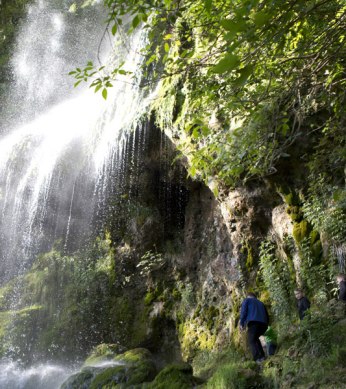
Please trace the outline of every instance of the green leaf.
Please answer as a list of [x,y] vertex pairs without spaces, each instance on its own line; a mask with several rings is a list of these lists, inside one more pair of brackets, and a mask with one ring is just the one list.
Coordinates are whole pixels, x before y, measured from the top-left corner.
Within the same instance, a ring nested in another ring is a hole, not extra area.
[[196,175],[196,168],[195,166],[191,166],[189,170],[189,172],[190,176],[194,178]]
[[154,53],[146,62],[146,64],[147,66],[151,64],[151,63],[157,59],[157,57]]
[[116,34],[117,30],[117,24],[114,24],[111,31],[113,36]]
[[144,13],[140,14],[141,19],[143,22],[147,22],[148,18],[148,15]]
[[245,21],[238,21],[236,22],[229,19],[222,19],[220,23],[227,31],[235,33],[243,31],[245,31],[247,27],[247,25]]
[[166,53],[168,53],[170,48],[168,43],[166,42],[164,45],[164,49]]
[[214,190],[212,190],[215,197],[218,197],[219,193],[218,188],[217,186],[212,189]]
[[271,17],[270,14],[269,14],[264,11],[260,11],[256,13],[252,18],[254,22],[257,27],[261,27],[265,25]]
[[76,87],[84,80],[81,80],[77,81],[74,85],[74,87]]
[[238,66],[240,62],[238,56],[234,55],[235,54],[228,53],[211,69],[214,73],[222,74],[224,72],[233,70]]
[[195,139],[198,139],[200,136],[200,134],[198,130],[199,130],[198,127],[195,127],[192,133],[192,137]]
[[106,101],[108,93],[108,92],[106,88],[105,87],[102,91],[102,96]]
[[254,68],[252,65],[248,65],[243,68],[239,70],[240,75],[234,82],[234,86],[239,87],[245,85],[249,77],[252,75]]
[[210,13],[212,6],[212,0],[204,0],[205,10],[206,8],[207,13]]
[[226,41],[228,42],[233,41],[236,36],[236,32],[226,32],[228,33],[224,34],[224,36],[223,36]]
[[139,24],[140,22],[139,16],[137,14],[132,21],[132,26],[134,30]]
[[98,84],[95,88],[94,93],[96,93],[101,89],[102,85],[103,84]]
[[203,136],[208,136],[210,134],[210,130],[209,127],[205,126],[201,126],[201,131]]

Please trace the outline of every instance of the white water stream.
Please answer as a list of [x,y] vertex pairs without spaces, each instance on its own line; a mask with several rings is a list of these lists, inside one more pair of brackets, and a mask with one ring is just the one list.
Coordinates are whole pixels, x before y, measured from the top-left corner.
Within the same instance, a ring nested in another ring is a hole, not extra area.
[[[90,17],[88,23],[82,18],[82,25],[74,28],[74,16],[63,9],[59,11],[52,6],[53,0],[40,0],[29,8],[28,19],[22,28],[18,38],[19,43],[13,61],[16,83],[10,96],[10,102],[15,105],[16,114],[12,121],[15,128],[1,128],[3,135],[0,139],[0,231],[1,253],[0,280],[5,281],[24,270],[36,254],[50,249],[55,240],[63,240],[65,247],[77,248],[89,234],[90,222],[96,209],[104,199],[110,165],[113,172],[120,169],[125,152],[128,132],[136,126],[136,121],[142,100],[140,89],[127,77],[123,76],[109,91],[107,102],[103,100],[100,94],[94,94],[92,90],[81,87],[76,91],[72,88],[73,80],[66,74],[73,68],[81,65],[87,56],[94,57],[104,28],[98,17]],[[130,53],[125,53],[125,68],[135,73],[142,58],[138,53],[144,39],[143,34],[139,33],[132,38]],[[119,61],[125,50],[118,56],[113,53],[113,61]],[[85,25],[94,25],[96,31],[85,30]],[[76,34],[80,34],[80,41],[77,40]],[[110,46],[103,50],[109,52]]]
[[[12,62],[15,82],[11,87],[5,106],[8,111],[6,119],[0,122],[0,285],[28,269],[37,254],[50,249],[58,239],[66,250],[79,248],[90,234],[91,222],[106,200],[110,175],[112,187],[121,186],[126,153],[133,147],[128,144],[128,133],[136,127],[138,115],[145,103],[138,85],[124,76],[109,90],[107,102],[85,86],[73,89],[73,79],[67,75],[69,71],[89,60],[95,61],[104,27],[105,13],[100,3],[77,14],[67,12],[73,1],[65,1],[57,7],[55,0],[37,0],[28,8],[28,15],[19,32]],[[57,389],[71,371],[62,367],[51,365],[41,365],[24,370],[19,363],[4,361],[0,364],[0,388],[47,389]],[[142,58],[138,53],[145,39],[142,33],[137,33],[129,44],[130,51],[119,48],[114,49],[109,42],[101,47],[101,54],[112,51],[112,61],[116,63],[124,57],[126,69],[135,73]]]

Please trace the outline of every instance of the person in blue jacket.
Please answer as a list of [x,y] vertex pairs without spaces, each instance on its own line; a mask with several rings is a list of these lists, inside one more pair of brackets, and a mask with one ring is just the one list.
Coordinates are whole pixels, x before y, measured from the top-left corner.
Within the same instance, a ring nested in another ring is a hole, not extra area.
[[249,291],[246,298],[242,303],[240,317],[240,329],[243,330],[247,327],[247,335],[248,341],[253,358],[257,362],[262,362],[265,358],[265,354],[260,341],[259,338],[261,336],[265,333],[268,327],[269,322],[269,318],[267,310],[264,304],[259,300],[257,298],[255,294]]

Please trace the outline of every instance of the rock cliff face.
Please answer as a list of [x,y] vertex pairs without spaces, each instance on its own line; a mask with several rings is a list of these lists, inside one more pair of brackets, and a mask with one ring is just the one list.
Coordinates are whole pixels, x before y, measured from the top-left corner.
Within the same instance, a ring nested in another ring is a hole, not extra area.
[[[274,231],[280,236],[286,212],[279,195],[273,194],[266,185],[237,189],[218,201],[211,190],[203,184],[189,179],[171,141],[151,123],[148,128],[144,148],[133,147],[139,160],[131,164],[133,156],[129,154],[126,186],[130,195],[123,198],[114,206],[114,199],[110,197],[110,206],[100,212],[107,217],[101,221],[96,219],[95,234],[88,247],[79,252],[64,253],[58,242],[51,252],[38,257],[27,274],[2,287],[3,305],[3,355],[8,354],[8,347],[29,359],[34,355],[39,360],[47,357],[60,359],[82,357],[95,345],[106,342],[118,343],[120,350],[145,346],[165,360],[192,360],[199,352],[221,349],[234,341],[240,304],[245,288],[255,286],[258,264],[258,254],[260,241]],[[27,334],[24,342],[21,333]],[[75,337],[74,343],[68,340]]]
[[[281,345],[278,356],[268,362],[264,375],[268,381],[258,383],[259,387],[295,387],[294,374],[299,374],[306,388],[311,380],[307,367],[314,361],[318,368],[327,354],[331,375],[324,385],[333,384],[333,364],[339,369],[340,377],[344,377],[344,307],[333,301],[330,284],[338,260],[328,248],[334,244],[342,260],[342,239],[331,239],[323,225],[313,224],[302,176],[303,165],[293,159],[271,176],[234,189],[226,188],[216,197],[211,187],[188,177],[185,159],[177,151],[173,140],[165,135],[150,118],[136,133],[129,134],[129,151],[126,155],[122,194],[115,196],[110,184],[107,199],[93,221],[93,233],[85,247],[68,249],[56,241],[50,251],[38,255],[26,273],[10,281],[0,289],[0,354],[32,363],[44,360],[81,361],[93,350],[116,361],[119,354],[136,371],[143,373],[141,365],[132,366],[131,349],[153,367],[149,375],[141,374],[135,384],[151,379],[168,363],[187,361],[194,366],[194,374],[207,380],[216,372],[210,388],[229,388],[228,383],[258,380],[258,368],[243,360],[248,356],[243,335],[238,330],[240,305],[247,289],[253,289],[267,305],[275,327],[279,330]],[[92,368],[66,382],[66,388],[77,386],[80,379],[101,380],[110,385],[114,383],[113,376],[122,383],[127,380],[125,363],[99,378]],[[292,290],[297,286],[305,286],[313,305],[311,317],[298,326]],[[333,228],[344,218],[344,209],[333,208],[333,202],[342,198],[339,192],[333,189],[319,209]],[[170,378],[159,377],[157,387],[163,387],[177,375],[185,376],[186,388],[200,383],[192,375],[191,367],[183,364],[161,371]],[[227,363],[224,372],[216,369]]]

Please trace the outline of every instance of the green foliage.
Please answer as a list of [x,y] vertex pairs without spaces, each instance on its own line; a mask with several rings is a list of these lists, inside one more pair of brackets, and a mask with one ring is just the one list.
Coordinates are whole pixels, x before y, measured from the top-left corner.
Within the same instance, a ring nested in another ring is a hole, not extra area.
[[144,388],[149,389],[188,389],[196,385],[197,381],[192,375],[192,370],[191,366],[187,364],[182,363],[180,364],[174,364],[166,366],[155,378],[153,382],[144,386]]
[[[281,159],[290,158],[289,149],[295,141],[303,136],[302,131],[309,133],[308,129],[302,128],[303,122],[308,116],[329,108],[330,92],[325,83],[325,73],[329,68],[344,67],[334,63],[334,54],[339,41],[343,39],[344,9],[341,1],[315,4],[307,7],[301,3],[265,3],[243,1],[235,2],[212,2],[213,14],[210,14],[202,0],[192,3],[185,1],[186,8],[170,35],[172,48],[164,69],[172,74],[172,79],[179,77],[183,85],[184,103],[177,115],[159,112],[160,127],[174,128],[181,136],[181,151],[189,157],[191,177],[199,176],[207,182],[213,177],[230,187],[256,177],[275,173],[277,164]],[[161,84],[163,89],[158,106],[174,111],[177,107],[167,101],[174,101],[174,81],[170,89],[165,79]],[[333,84],[335,100],[343,101],[339,82],[343,83],[339,69],[336,83]],[[322,126],[312,134],[312,139],[323,139]],[[340,128],[340,119],[331,114],[335,128]],[[335,35],[328,44],[321,37],[327,37],[332,30]],[[184,51],[180,50],[183,41],[191,42]],[[324,53],[317,60],[314,53],[321,53],[320,48]],[[203,29],[203,25],[208,25],[208,32]],[[319,20],[322,13],[325,21]],[[321,85],[317,92],[316,83]],[[276,27],[280,22],[280,32]],[[320,105],[316,106],[316,97]]]
[[302,220],[299,222],[295,222],[293,226],[293,230],[292,233],[295,240],[298,244],[302,242],[302,240],[308,236],[310,231],[309,232],[310,227],[307,221],[308,220]]
[[[24,358],[29,353],[37,356],[75,358],[76,354],[81,355],[103,341],[111,341],[115,338],[121,343],[130,341],[128,337],[135,318],[135,307],[131,302],[135,297],[136,291],[125,290],[123,280],[127,276],[123,274],[113,275],[116,260],[110,241],[106,236],[105,240],[98,238],[90,248],[82,253],[77,253],[73,256],[65,256],[55,250],[40,256],[34,263],[31,269],[21,279],[15,280],[8,285],[6,295],[12,302],[14,294],[21,296],[15,311],[6,316],[2,322],[4,324],[2,341],[11,352]],[[33,306],[38,307],[35,311],[28,308]],[[124,290],[119,298],[119,289]],[[124,330],[123,322],[127,322],[127,326]],[[143,296],[137,296],[139,302]]]
[[[319,307],[319,309],[311,309],[309,315],[301,323],[295,346],[299,349],[302,354],[307,354],[314,357],[326,356],[331,350],[334,345],[332,341],[339,337],[341,337],[344,341],[345,335],[343,334],[339,334],[335,332],[336,328],[336,323],[338,323],[338,304],[330,303]],[[345,327],[345,322],[339,322],[340,329]]]
[[13,70],[11,69],[10,62],[11,54],[14,47],[16,30],[17,31],[21,21],[25,16],[26,12],[26,8],[33,0],[2,0],[0,3],[0,99],[2,103],[0,106],[0,115],[2,116],[7,113],[8,107],[5,107],[5,97],[9,91],[9,84],[13,77]]
[[150,250],[149,250],[142,256],[140,262],[135,266],[138,268],[140,275],[147,276],[151,275],[153,271],[159,270],[160,269],[165,265],[166,261],[166,260],[161,253],[155,253]]
[[84,366],[88,366],[88,365],[92,366],[100,362],[108,361],[114,357],[119,350],[118,346],[114,344],[108,344],[104,343],[96,346],[89,355],[87,359],[85,360],[84,365]]
[[269,241],[265,241],[261,243],[260,252],[260,270],[265,286],[269,293],[272,304],[271,309],[275,318],[279,323],[284,325],[287,324],[289,319],[291,310],[290,297],[293,288],[288,266],[285,262],[277,257],[275,251],[275,245]]
[[108,88],[114,87],[112,82],[116,80],[118,75],[128,75],[132,74],[132,73],[123,69],[124,62],[117,67],[110,70],[103,66],[96,68],[94,64],[90,60],[85,68],[77,68],[74,70],[69,72],[69,75],[74,77],[76,81],[73,86],[76,87],[83,82],[87,82],[91,79],[93,80],[90,85],[90,88],[94,88],[94,92],[102,91],[102,96],[106,101],[108,94]]
[[224,365],[219,368],[207,383],[206,388],[209,389],[245,389],[250,387],[250,385],[254,385],[257,377],[255,372],[250,370],[241,369],[237,366],[233,364],[227,364],[229,365]]
[[308,196],[303,206],[304,215],[309,220],[316,230],[320,231],[326,234],[331,242],[337,245],[343,243],[346,238],[346,192],[344,188],[338,185],[332,184],[324,175],[320,175],[317,179],[310,177],[310,184]]
[[315,300],[314,302],[322,304],[327,301],[328,293],[327,294],[328,273],[326,264],[319,261],[320,257],[318,254],[317,258],[313,250],[314,246],[311,244],[311,240],[308,238],[304,238],[301,242],[299,251],[300,257],[300,276],[304,286],[307,290],[309,295],[314,296]]
[[[118,1],[106,0],[105,4],[109,9],[107,23],[113,35],[124,29],[130,33],[141,26],[148,31],[148,43],[142,51],[144,59],[142,69],[147,84],[159,85],[157,98],[152,105],[160,127],[175,134],[180,151],[188,158],[190,176],[202,178],[206,183],[213,182],[216,195],[220,184],[230,187],[255,179],[276,173],[280,163],[288,159],[305,157],[305,147],[313,154],[308,162],[317,167],[340,172],[345,164],[344,110],[345,64],[343,59],[345,55],[344,37],[346,8],[342,0],[297,2],[285,1],[281,2],[248,0],[185,0],[180,2],[165,0]],[[88,66],[74,71],[77,82],[92,80],[91,86],[102,91],[105,98],[114,78],[127,70],[117,65],[108,71],[92,69]],[[292,158],[291,150],[298,140],[302,145]],[[130,21],[126,26],[126,15],[130,15]],[[333,148],[337,138],[336,154]]]

